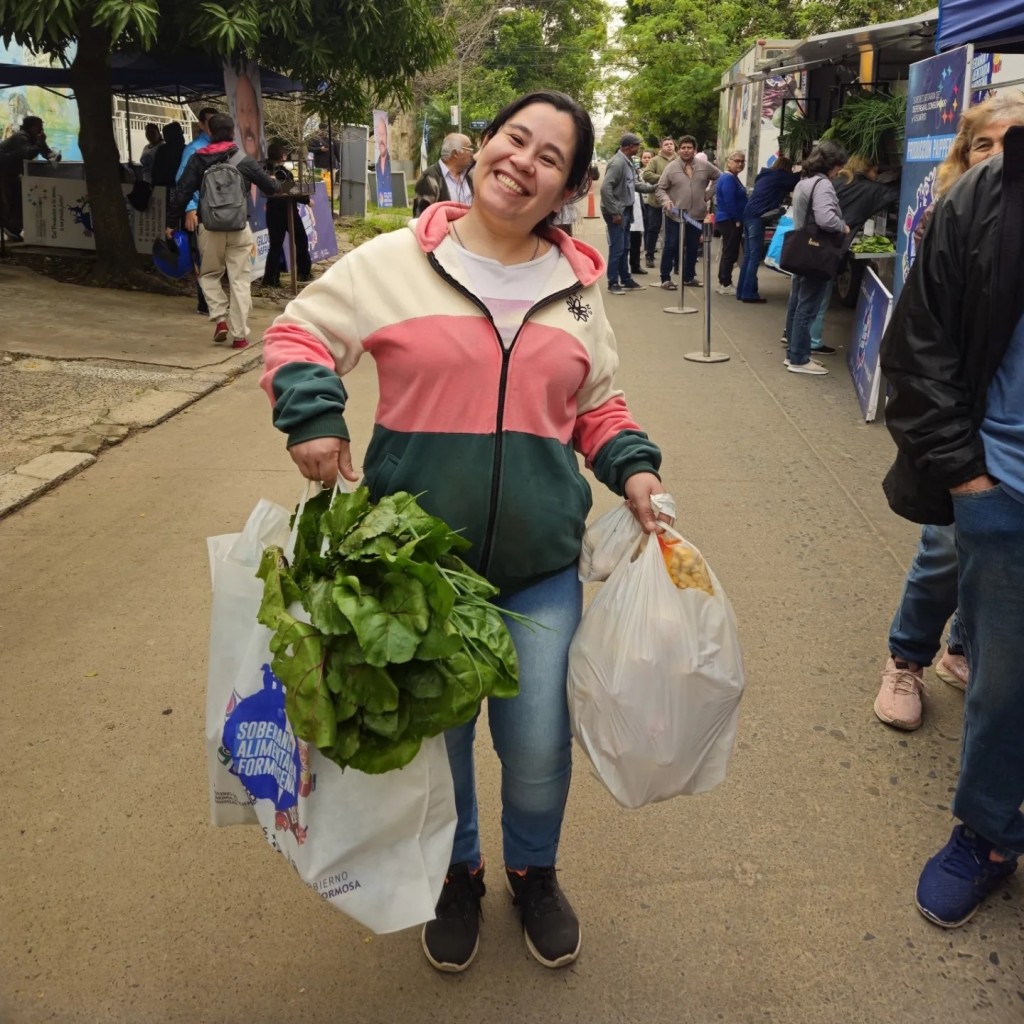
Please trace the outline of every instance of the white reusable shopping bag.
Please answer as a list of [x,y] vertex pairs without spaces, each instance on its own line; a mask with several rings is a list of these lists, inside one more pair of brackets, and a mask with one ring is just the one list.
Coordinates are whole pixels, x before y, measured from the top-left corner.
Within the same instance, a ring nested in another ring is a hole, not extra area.
[[569,652],[568,699],[573,734],[589,757],[599,778],[622,806],[634,808],[676,796],[708,791],[724,779],[736,732],[744,676],[734,613],[718,579],[707,569],[714,593],[676,587],[669,575],[657,541],[647,537],[623,557],[584,614]]
[[206,731],[212,824],[260,824],[271,847],[286,856],[306,884],[341,910],[378,934],[395,931],[431,920],[450,861],[456,820],[453,786],[443,735],[425,740],[418,755],[405,768],[372,776],[351,768],[343,771],[316,750],[295,738],[285,716],[283,687],[270,670],[269,631],[256,621],[263,585],[255,574],[265,544],[288,542],[287,511],[262,500],[241,533],[208,539],[213,588]]

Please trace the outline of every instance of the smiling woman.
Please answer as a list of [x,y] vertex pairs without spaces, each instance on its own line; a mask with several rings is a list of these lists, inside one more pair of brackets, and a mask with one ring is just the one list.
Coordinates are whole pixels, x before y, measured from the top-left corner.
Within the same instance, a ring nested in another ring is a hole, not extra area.
[[[614,380],[618,358],[599,287],[605,265],[597,251],[550,226],[557,209],[587,192],[594,134],[588,113],[566,95],[540,91],[523,97],[497,114],[476,156],[473,205],[435,202],[406,229],[377,237],[353,251],[294,299],[265,335],[263,386],[274,404],[274,424],[288,435],[289,452],[302,474],[312,480],[356,479],[343,412],[347,396],[341,381],[366,351],[376,363],[380,391],[374,428],[362,466],[373,500],[401,491],[420,495],[421,505],[472,542],[464,559],[500,589],[499,606],[543,625],[532,630],[508,620],[519,662],[519,696],[488,701],[488,722],[503,771],[502,812],[504,878],[520,910],[528,949],[544,966],[559,967],[574,961],[580,950],[580,925],[557,880],[555,866],[571,771],[571,737],[566,694],[568,648],[581,615],[582,597],[576,566],[592,495],[576,460],[579,451],[600,481],[625,499],[646,531],[657,529],[650,496],[661,491],[659,451],[635,422]],[[473,754],[475,720],[445,733],[459,819],[450,868],[433,920],[425,926],[421,942],[429,962],[442,972],[466,970],[477,953],[484,870],[479,837]]]

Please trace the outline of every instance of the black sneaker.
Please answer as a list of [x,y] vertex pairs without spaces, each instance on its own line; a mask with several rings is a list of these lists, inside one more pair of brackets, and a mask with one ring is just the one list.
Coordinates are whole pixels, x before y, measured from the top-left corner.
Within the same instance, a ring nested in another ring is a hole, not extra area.
[[828,355],[835,354],[836,350],[834,347],[824,344],[816,347],[812,346],[811,350],[812,354],[821,355]]
[[483,866],[475,872],[470,872],[468,863],[451,864],[436,909],[436,918],[423,926],[421,941],[426,957],[433,967],[444,972],[461,972],[469,967],[476,955],[479,945],[479,922],[482,917],[481,900],[485,893]]
[[543,965],[552,968],[561,967],[575,961],[579,954],[581,943],[581,933],[578,920],[569,902],[557,883],[555,867],[528,867],[524,875],[506,869],[506,881],[514,903],[518,907],[527,946],[531,954]]

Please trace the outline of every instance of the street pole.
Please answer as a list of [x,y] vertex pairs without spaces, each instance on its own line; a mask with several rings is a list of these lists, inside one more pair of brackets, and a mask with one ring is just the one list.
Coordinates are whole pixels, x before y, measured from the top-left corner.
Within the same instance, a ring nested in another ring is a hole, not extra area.
[[711,352],[711,296],[712,288],[711,281],[712,265],[711,252],[713,237],[713,221],[709,220],[704,223],[703,230],[704,252],[704,287],[705,291],[704,322],[704,342],[702,351],[685,354],[684,359],[688,361],[704,363],[716,363],[729,361],[730,357],[723,353]]
[[462,60],[460,57],[458,61],[457,110],[457,131],[461,134],[462,99]]

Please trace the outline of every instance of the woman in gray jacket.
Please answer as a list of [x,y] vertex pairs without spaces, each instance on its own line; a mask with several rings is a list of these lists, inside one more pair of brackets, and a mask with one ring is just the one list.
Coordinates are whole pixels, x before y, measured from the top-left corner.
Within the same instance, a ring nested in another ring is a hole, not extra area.
[[[843,236],[850,230],[842,218],[839,202],[832,182],[846,163],[847,155],[842,147],[830,140],[818,144],[802,164],[804,179],[797,184],[793,194],[792,214],[795,230],[804,228],[810,210],[820,231]],[[787,353],[784,364],[790,372],[824,376],[828,371],[821,363],[811,358],[811,326],[829,284],[829,280],[793,275],[786,323]]]

